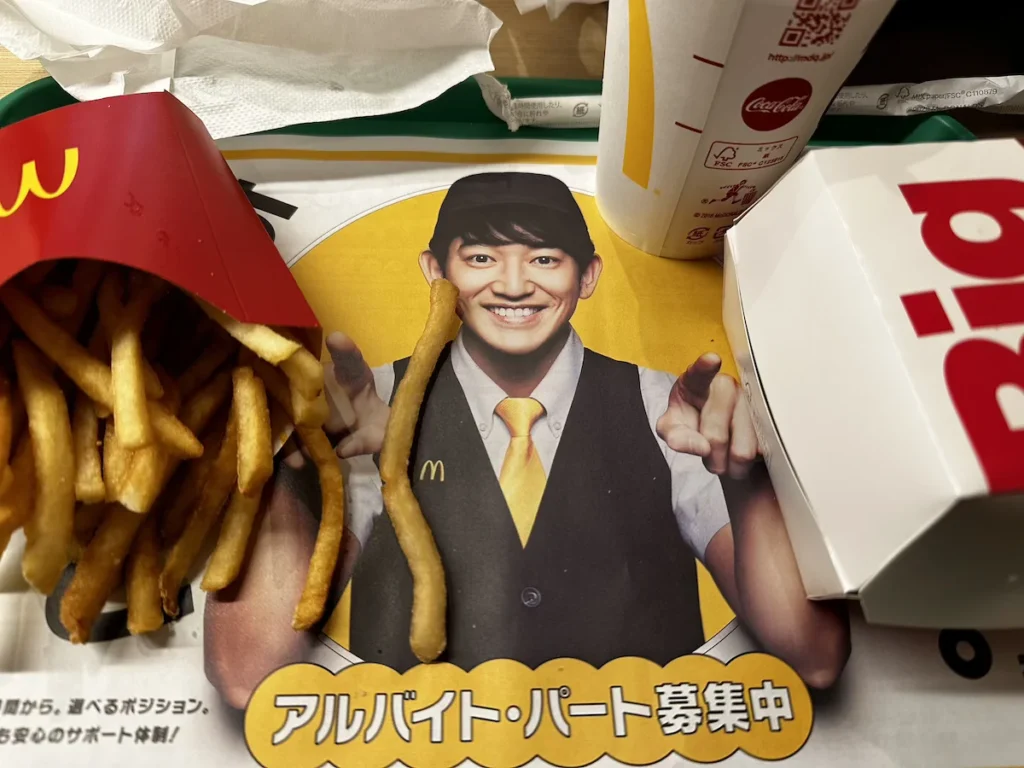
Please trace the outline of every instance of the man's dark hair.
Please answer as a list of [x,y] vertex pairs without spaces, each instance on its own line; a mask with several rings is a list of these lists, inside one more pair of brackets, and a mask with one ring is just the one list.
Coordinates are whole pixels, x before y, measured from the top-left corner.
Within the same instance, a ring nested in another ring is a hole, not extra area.
[[429,243],[430,250],[446,273],[449,247],[454,240],[461,238],[466,245],[485,245],[495,247],[511,244],[519,244],[534,248],[561,249],[575,260],[582,274],[595,257],[595,247],[585,227],[579,227],[575,222],[567,223],[564,214],[533,205],[502,205],[475,207],[461,212],[458,216],[440,220]]

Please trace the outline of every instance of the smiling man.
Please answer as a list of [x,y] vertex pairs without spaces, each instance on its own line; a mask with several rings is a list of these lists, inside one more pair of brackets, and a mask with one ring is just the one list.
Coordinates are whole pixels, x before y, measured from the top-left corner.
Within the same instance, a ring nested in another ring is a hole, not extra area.
[[[443,276],[458,287],[462,329],[443,356],[426,398],[410,468],[415,491],[437,541],[449,581],[448,648],[442,659],[468,669],[490,658],[513,658],[532,666],[567,655],[599,666],[618,656],[639,656],[664,664],[704,643],[695,560],[705,563],[725,598],[766,650],[788,661],[812,686],[828,686],[841,671],[849,651],[844,612],[806,599],[778,507],[758,454],[753,424],[735,380],[720,372],[720,358],[681,350],[690,366],[680,378],[611,359],[586,348],[570,322],[579,302],[593,296],[603,271],[584,219],[569,189],[554,177],[521,173],[490,173],[465,177],[452,185],[441,206],[433,236],[418,261],[427,283]],[[341,581],[353,576],[349,649],[359,657],[403,670],[415,664],[408,641],[412,587],[409,571],[380,497],[380,479],[369,457],[380,451],[391,398],[408,365],[408,358],[370,371],[353,341],[336,332],[327,338],[334,364],[328,375],[352,403],[354,419],[333,422],[339,457],[356,458],[350,473],[350,539]],[[207,663],[214,683],[239,699],[262,674],[291,659],[265,638],[276,617],[236,599],[207,603]],[[311,518],[316,509],[314,469],[284,464],[277,478],[268,519]],[[282,606],[301,583],[301,569],[293,586],[268,582],[245,590],[252,595],[283,594]],[[236,660],[244,647],[247,659],[240,672]]]

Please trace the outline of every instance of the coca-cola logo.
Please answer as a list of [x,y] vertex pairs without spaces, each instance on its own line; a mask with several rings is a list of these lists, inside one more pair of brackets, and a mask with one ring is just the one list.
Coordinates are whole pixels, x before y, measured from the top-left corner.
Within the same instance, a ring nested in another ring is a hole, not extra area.
[[773,131],[789,123],[799,115],[807,105],[812,95],[811,83],[801,78],[784,78],[761,85],[748,96],[743,105],[742,116],[746,125],[755,131]]

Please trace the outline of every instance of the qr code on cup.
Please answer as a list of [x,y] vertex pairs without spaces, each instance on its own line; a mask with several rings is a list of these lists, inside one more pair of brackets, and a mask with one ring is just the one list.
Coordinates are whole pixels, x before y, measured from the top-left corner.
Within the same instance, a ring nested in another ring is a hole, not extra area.
[[797,0],[793,13],[779,41],[779,46],[804,48],[826,46],[836,44],[841,36],[860,0]]

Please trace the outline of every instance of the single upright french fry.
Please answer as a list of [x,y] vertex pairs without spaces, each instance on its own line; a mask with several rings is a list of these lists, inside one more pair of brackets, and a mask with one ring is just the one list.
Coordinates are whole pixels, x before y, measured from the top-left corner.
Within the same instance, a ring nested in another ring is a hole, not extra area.
[[178,595],[182,582],[198,556],[208,532],[219,516],[236,481],[237,447],[237,420],[233,413],[229,420],[216,458],[209,470],[197,505],[182,534],[170,549],[160,576],[160,591],[165,613],[171,616],[177,616],[179,612]]
[[99,447],[99,420],[92,402],[85,393],[78,392],[75,399],[72,423],[75,453],[75,494],[78,501],[89,504],[97,504],[106,498],[106,489],[102,474],[102,465]]
[[[154,438],[150,420],[145,381],[145,361],[142,354],[141,331],[150,308],[159,295],[160,283],[154,278],[143,282],[139,291],[127,304],[118,318],[110,335],[112,384],[113,390],[113,409],[120,439],[127,449],[134,450],[150,445]],[[101,295],[108,283],[116,273],[111,273],[101,288]]]
[[394,396],[380,456],[380,469],[384,502],[400,546],[408,562],[413,580],[413,603],[409,645],[421,662],[432,662],[444,650],[446,643],[446,588],[443,564],[431,531],[411,487],[408,465],[419,414],[427,387],[447,338],[447,333],[455,314],[459,290],[447,280],[437,279],[431,283],[430,310],[425,328],[415,348],[408,368]]
[[127,510],[119,504],[112,503],[103,520],[78,563],[61,603],[60,618],[73,644],[87,643],[93,625],[108,597],[117,585],[121,577],[125,558],[145,517]]
[[261,380],[255,376],[251,368],[242,365],[233,371],[233,402],[238,424],[238,488],[241,493],[250,496],[258,495],[273,471],[273,459],[272,438],[270,430],[270,416],[265,389]]
[[22,572],[26,580],[42,593],[49,594],[56,586],[67,564],[73,536],[73,521],[75,505],[75,464],[70,420],[64,394],[53,377],[45,360],[28,342],[16,340],[12,346],[20,390],[25,403],[31,437],[36,478],[36,489],[34,509],[26,524],[26,547],[22,562]]
[[322,429],[297,426],[296,431],[317,467],[319,476],[322,508],[319,528],[301,597],[293,615],[292,627],[296,630],[310,629],[322,617],[339,555],[344,529],[344,493],[343,476],[337,458],[329,441]]
[[162,566],[157,516],[149,515],[145,521],[136,537],[127,562],[125,587],[128,610],[128,630],[133,635],[143,634],[155,631],[163,626],[164,618],[159,587],[159,577]]

